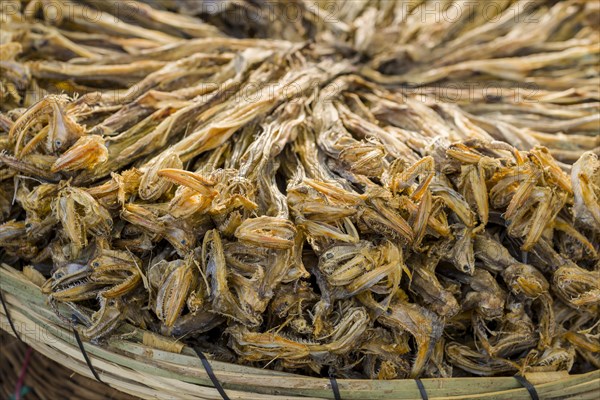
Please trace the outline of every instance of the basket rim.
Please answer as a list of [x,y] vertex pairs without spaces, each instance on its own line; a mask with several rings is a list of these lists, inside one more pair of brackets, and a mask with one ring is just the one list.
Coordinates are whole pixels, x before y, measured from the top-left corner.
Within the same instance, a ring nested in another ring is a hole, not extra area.
[[[111,337],[103,346],[85,342],[84,346],[94,366],[109,385],[130,394],[145,398],[162,398],[170,392],[180,394],[179,389],[205,397],[181,397],[186,398],[220,398],[194,351],[185,345],[180,354],[147,346],[140,342],[143,330],[130,325],[125,328],[134,330],[122,338]],[[3,263],[0,267],[0,286],[17,329],[25,342],[41,353],[51,358],[64,360],[63,365],[85,376],[92,377],[68,324],[60,320],[47,303],[46,297],[39,288],[19,271]],[[213,370],[227,392],[249,399],[265,399],[278,398],[282,395],[290,399],[333,398],[329,379],[268,370],[218,361],[210,360]],[[529,392],[513,377],[462,377],[458,378],[425,378],[421,380],[430,398],[502,398],[511,399],[529,398]],[[600,392],[600,369],[583,374],[570,374],[566,371],[526,373],[526,377],[534,385],[539,394],[545,398],[590,394],[596,397]],[[343,399],[386,399],[421,398],[415,379],[380,380],[354,379],[338,379],[338,384]],[[12,335],[4,309],[0,309],[1,327]],[[68,307],[58,304],[59,312],[68,313]]]

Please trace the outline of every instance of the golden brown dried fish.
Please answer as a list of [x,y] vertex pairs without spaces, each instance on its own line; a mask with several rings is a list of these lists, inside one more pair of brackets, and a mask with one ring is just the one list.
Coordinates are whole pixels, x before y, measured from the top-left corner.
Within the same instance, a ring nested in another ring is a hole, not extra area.
[[47,278],[42,288],[54,308],[60,301],[81,319],[83,336],[99,342],[116,332],[125,320],[138,328],[169,335],[220,354],[225,360],[318,376],[326,366],[335,369],[339,377],[382,379],[512,374],[526,371],[585,370],[597,365],[600,230],[599,152],[600,76],[596,3],[574,0],[533,2],[501,0],[492,9],[480,1],[453,20],[435,15],[428,0],[412,4],[381,1],[340,3],[331,16],[321,5],[295,2],[300,17],[291,22],[285,5],[260,2],[227,2],[217,11],[188,0],[116,3],[22,0],[0,10],[0,258],[18,268],[33,266]]

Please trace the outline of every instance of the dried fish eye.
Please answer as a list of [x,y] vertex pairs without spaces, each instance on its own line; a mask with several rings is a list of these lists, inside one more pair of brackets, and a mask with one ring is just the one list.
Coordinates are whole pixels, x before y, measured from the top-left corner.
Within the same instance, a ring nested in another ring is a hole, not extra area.
[[101,264],[97,261],[96,261],[92,263],[92,266],[95,267],[99,267],[100,265]]
[[54,142],[57,147],[60,147],[62,145],[62,141],[60,139],[56,139],[55,142]]

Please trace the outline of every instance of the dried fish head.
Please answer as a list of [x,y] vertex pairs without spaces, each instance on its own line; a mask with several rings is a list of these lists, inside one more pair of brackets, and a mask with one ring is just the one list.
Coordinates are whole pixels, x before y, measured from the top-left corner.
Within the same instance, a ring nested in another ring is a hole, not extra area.
[[435,199],[440,198],[447,207],[455,213],[465,226],[470,228],[474,227],[476,222],[475,215],[466,201],[463,196],[451,187],[446,182],[440,183],[435,182],[430,185],[430,189]]
[[458,280],[467,284],[468,290],[461,305],[463,310],[474,309],[483,319],[495,319],[503,316],[506,299],[506,293],[498,284],[493,276],[487,271],[477,268],[471,276],[453,276]]
[[562,218],[560,216],[556,218],[553,224],[555,231],[557,245],[559,253],[563,254],[569,259],[576,263],[583,262],[586,260],[594,261],[599,260],[598,252],[597,251],[593,244],[595,239],[593,234],[589,238],[585,236],[575,228],[574,223]]
[[357,243],[359,240],[359,235],[357,229],[349,218],[343,218],[335,222],[329,223],[318,221],[309,220],[299,216],[296,219],[296,224],[306,236],[307,240],[317,254],[321,254],[326,249],[337,243]]
[[534,351],[528,355],[527,365],[526,367],[534,371],[543,372],[563,370],[571,370],[575,360],[575,348],[570,345],[570,343],[557,339],[549,346],[542,351]]
[[381,315],[378,319],[382,324],[396,330],[404,330],[410,333],[415,339],[417,346],[415,357],[410,373],[410,377],[419,376],[433,350],[443,331],[443,324],[440,318],[431,312],[415,304],[405,303],[401,301],[394,301],[390,306],[388,312]]
[[105,145],[105,141],[101,136],[95,135],[89,135],[81,137],[57,159],[51,169],[52,172],[67,171],[74,171],[84,169],[90,170],[108,160],[108,151]]
[[410,372],[410,363],[408,355],[411,351],[409,343],[409,335],[402,333],[398,333],[379,327],[368,329],[365,333],[365,337],[361,344],[361,348],[366,353],[365,360],[365,372],[370,379],[384,379],[407,378]]
[[289,220],[280,218],[264,216],[246,219],[238,227],[235,232],[235,236],[242,242],[264,247],[275,249],[288,249],[292,247],[294,243],[294,238],[296,234],[296,230],[293,224]]
[[454,240],[450,240],[447,245],[450,248],[448,252],[443,255],[443,258],[451,263],[459,271],[472,275],[474,274],[475,270],[474,236],[473,229],[460,224],[452,227],[453,231]]
[[284,284],[279,286],[269,306],[269,310],[279,318],[285,318],[291,315],[295,315],[303,310],[303,308],[311,304],[313,304],[318,300],[318,296],[312,289],[307,281],[301,280],[294,284]]
[[509,266],[518,262],[510,253],[508,249],[494,237],[490,234],[486,232],[482,232],[475,235],[474,242],[474,249],[476,258],[482,262],[485,268],[493,272],[501,272]]
[[230,344],[234,351],[246,361],[270,361],[274,359],[283,359],[289,361],[305,361],[309,356],[311,351],[309,345],[304,343],[285,338],[284,336],[273,333],[263,333],[253,332],[241,326],[237,325],[228,329],[230,336]]
[[529,158],[533,164],[537,166],[544,171],[546,180],[550,183],[571,195],[573,192],[569,175],[562,169],[546,147],[537,146],[529,151]]
[[516,296],[522,294],[525,296],[533,299],[537,298],[543,294],[548,293],[549,289],[549,284],[541,272],[528,264],[516,263],[506,268],[502,273],[503,278],[510,289]]
[[[67,96],[48,96],[43,99],[31,107],[16,120],[9,133],[9,138],[14,138],[15,144],[14,154],[18,156],[22,156],[26,154],[42,140],[47,137],[47,143],[46,148],[48,152],[55,154],[62,151],[70,146],[80,137],[84,134],[85,129],[81,126],[70,116],[65,112],[64,107],[68,100]],[[33,137],[31,141],[21,149],[21,145],[26,136],[32,128],[36,126],[36,122],[42,120],[48,123],[46,130],[40,127],[37,134]]]
[[343,163],[347,164],[353,173],[370,177],[380,177],[384,170],[385,166],[385,158],[386,154],[384,146],[375,140],[372,139],[367,141],[362,141],[357,144],[347,146],[343,148],[339,154],[339,158]]
[[584,357],[593,365],[597,368],[600,364],[600,360],[598,356],[600,352],[600,341],[595,336],[591,329],[583,333],[568,331],[562,337],[569,342],[579,352],[585,355]]
[[101,184],[87,188],[86,191],[96,199],[104,206],[109,209],[115,209],[123,205],[133,197],[137,193],[141,176],[141,172],[134,167],[119,174],[115,173],[111,173],[111,179]]
[[51,211],[51,205],[53,198],[58,191],[58,186],[54,184],[40,184],[33,188],[31,191],[24,189],[24,186],[20,186],[17,196],[21,205],[26,211],[28,220],[43,220]]
[[511,164],[498,170],[491,180],[493,184],[489,192],[490,196],[490,204],[494,207],[498,209],[508,208],[506,212],[510,215],[518,209],[541,177],[541,173],[538,169],[534,169],[530,163],[524,164]]
[[518,369],[516,365],[510,361],[499,358],[492,358],[468,347],[455,342],[449,342],[446,347],[446,353],[448,358],[453,365],[464,370],[480,376],[489,376],[504,372],[514,371]]
[[[509,295],[506,304],[506,312],[503,317],[500,329],[495,333],[495,337],[488,346],[486,350],[490,356],[494,356],[507,358],[531,349],[538,343],[540,339],[533,322],[527,313],[525,304],[518,300],[514,297]],[[484,344],[487,340],[486,332],[490,329],[477,323],[477,336]]]
[[83,329],[82,332],[84,337],[91,340],[97,340],[112,333],[124,319],[125,315],[124,311],[127,305],[124,301],[118,298],[112,298],[108,299],[100,299],[100,308],[92,315],[91,324]]
[[354,206],[358,204],[363,200],[363,196],[348,190],[340,186],[339,183],[335,183],[330,181],[319,181],[314,179],[306,178],[301,182],[323,195],[332,204],[342,204],[350,206]]
[[600,304],[600,279],[598,279],[598,271],[588,271],[576,266],[571,267],[565,266],[557,269],[554,274],[553,278],[554,288],[559,297],[569,305],[575,308],[593,308]]
[[296,214],[310,221],[331,223],[356,214],[357,210],[353,207],[342,204],[328,204],[325,200],[318,198],[312,198],[302,192],[300,188],[288,189],[288,201],[290,204],[290,209]]
[[379,198],[370,199],[371,207],[364,207],[359,213],[362,222],[375,232],[382,233],[391,240],[401,240],[407,243],[413,243],[415,234],[413,230],[403,216],[398,211],[393,209],[389,203]]
[[158,171],[158,176],[169,180],[173,182],[191,189],[200,194],[208,198],[214,198],[218,193],[212,188],[215,186],[216,182],[197,173],[195,173],[181,169],[169,168],[164,168]]
[[210,208],[212,202],[212,198],[200,194],[196,191],[187,187],[179,187],[169,203],[169,212],[175,219],[191,217],[195,214],[204,213]]
[[369,326],[369,320],[368,315],[365,309],[361,307],[353,307],[345,310],[343,318],[335,325],[329,338],[331,340],[325,346],[327,350],[335,354],[344,354],[352,351],[358,342],[359,339]]
[[218,230],[214,229],[207,232],[204,237],[201,254],[203,275],[207,277],[210,293],[209,297],[214,311],[220,314],[233,319],[247,326],[258,326],[261,322],[261,318],[259,314],[253,310],[246,304],[241,303],[239,298],[235,297],[232,292],[228,280],[228,274],[223,245]]
[[103,207],[88,193],[81,189],[69,186],[65,186],[59,192],[52,204],[52,210],[55,217],[61,224],[66,236],[70,240],[74,257],[88,244],[88,235],[108,235],[112,228],[112,219],[109,212]]
[[419,200],[428,188],[434,177],[435,171],[435,162],[432,156],[425,156],[412,165],[405,167],[403,160],[399,159],[395,160],[391,165],[386,178],[386,186],[393,194],[400,194],[404,193],[410,196],[415,200]]
[[90,281],[91,269],[86,265],[74,263],[69,263],[62,267],[59,267],[42,287],[42,291],[49,294],[50,299],[65,302],[74,302],[91,299],[96,297],[101,287],[102,286]]
[[[207,332],[215,328],[224,323],[226,319],[217,314],[198,309],[196,310],[178,317],[173,326],[169,327],[161,327],[161,334],[176,337],[182,337],[191,334],[195,334]],[[236,360],[231,360],[231,355],[228,360],[229,362],[233,362]]]
[[141,260],[129,252],[105,249],[101,249],[96,257],[92,259],[89,263],[93,271],[90,276],[90,281],[111,286],[103,289],[99,294],[101,297],[108,299],[122,296],[134,290],[142,280],[141,273]]
[[412,280],[410,288],[415,294],[427,307],[440,316],[450,318],[456,315],[461,310],[458,302],[452,293],[444,287],[435,274],[435,269],[441,257],[441,256],[432,252],[427,255],[414,255],[407,260],[407,264],[412,268]]
[[139,169],[143,174],[138,191],[140,198],[144,200],[155,200],[162,196],[165,192],[171,188],[172,182],[159,174],[160,170],[171,168],[180,169],[184,166],[176,153],[168,152],[154,159],[143,168]]
[[212,215],[227,214],[232,210],[239,208],[246,214],[257,209],[256,198],[256,189],[254,184],[246,178],[240,175],[236,170],[229,169],[219,170],[213,172],[213,178],[218,182],[215,188],[218,194],[214,201],[211,211]]
[[524,242],[522,246],[522,250],[527,251],[531,249],[540,238],[546,228],[564,206],[567,200],[567,196],[565,192],[556,191],[547,187],[536,187],[524,203],[509,221],[508,233],[514,237],[524,237]]
[[488,193],[486,185],[484,170],[476,164],[469,164],[461,166],[461,174],[459,178],[459,186],[462,195],[470,205],[471,209],[476,210],[481,226],[486,225],[488,221],[489,207]]
[[121,212],[121,216],[124,220],[142,228],[153,235],[153,240],[156,241],[164,238],[175,248],[180,256],[185,256],[195,245],[196,239],[195,232],[189,225],[189,223],[182,219],[175,219],[169,215],[159,215],[166,212],[167,206],[155,208],[142,204],[126,203]]
[[361,241],[355,244],[350,244],[331,247],[320,256],[319,263],[319,268],[325,275],[330,284],[336,286],[341,286],[349,284],[355,279],[373,269],[377,266],[379,256],[375,248],[370,242],[365,241]]

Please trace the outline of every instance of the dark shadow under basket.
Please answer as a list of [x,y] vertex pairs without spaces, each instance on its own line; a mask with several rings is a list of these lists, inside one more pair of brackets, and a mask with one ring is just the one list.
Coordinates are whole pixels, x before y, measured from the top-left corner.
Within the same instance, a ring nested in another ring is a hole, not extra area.
[[[74,400],[136,400],[140,398],[128,395],[98,382],[75,373],[69,369],[35,351],[31,355],[27,368],[23,385],[30,389],[21,399],[26,400],[53,400],[57,399]],[[9,399],[14,393],[28,348],[26,344],[22,343],[7,333],[0,330],[0,398]]]

